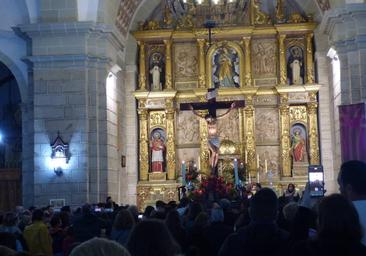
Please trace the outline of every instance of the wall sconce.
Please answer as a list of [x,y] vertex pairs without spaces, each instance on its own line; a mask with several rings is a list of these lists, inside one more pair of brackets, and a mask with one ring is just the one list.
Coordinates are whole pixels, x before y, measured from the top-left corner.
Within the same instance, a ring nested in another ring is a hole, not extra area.
[[61,176],[63,173],[63,169],[69,161],[70,157],[69,148],[69,144],[65,143],[60,136],[60,135],[59,131],[57,137],[55,140],[51,145],[52,151],[51,157],[52,161],[52,165],[54,169],[54,171],[57,176]]

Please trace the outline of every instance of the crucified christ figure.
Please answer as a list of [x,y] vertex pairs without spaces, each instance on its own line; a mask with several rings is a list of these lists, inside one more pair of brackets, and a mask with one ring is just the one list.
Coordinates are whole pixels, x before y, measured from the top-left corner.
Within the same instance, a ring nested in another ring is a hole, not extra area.
[[[219,154],[220,141],[217,132],[217,120],[225,116],[233,109],[239,107],[244,107],[244,101],[220,102],[216,102],[217,93],[216,89],[209,89],[206,98],[209,101],[206,103],[185,103],[180,105],[180,110],[189,110],[193,111],[193,113],[201,118],[204,118],[207,123],[208,127],[208,145],[210,152],[209,162],[211,169],[211,175],[217,175],[217,166]],[[224,113],[220,115],[215,114],[217,109],[229,109]],[[207,109],[209,114],[205,115],[200,114],[197,110],[206,110]]]

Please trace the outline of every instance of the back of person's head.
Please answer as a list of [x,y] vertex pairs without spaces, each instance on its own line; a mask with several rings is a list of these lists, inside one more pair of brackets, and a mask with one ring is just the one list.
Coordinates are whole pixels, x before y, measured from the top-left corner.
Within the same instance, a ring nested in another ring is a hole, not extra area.
[[165,202],[164,202],[160,200],[157,200],[155,205],[157,210],[159,210],[164,209],[166,205]]
[[340,171],[338,178],[338,181],[340,188],[341,193],[347,197],[352,200],[354,195],[359,195],[366,196],[366,163],[361,161],[354,160],[343,163],[341,166]]
[[209,225],[209,217],[207,213],[203,211],[198,214],[198,215],[194,220],[194,226],[193,224],[194,228],[195,228],[199,229],[204,228]]
[[176,227],[181,225],[181,222],[179,214],[176,210],[171,210],[167,215],[165,221],[166,225],[170,228]]
[[15,250],[11,249],[8,247],[1,245],[0,246],[0,255],[3,256],[11,256],[15,255],[13,256],[17,255],[17,252]]
[[129,239],[127,243],[127,247],[132,256],[169,256],[178,254],[181,250],[173,238],[166,226],[162,221],[156,220],[146,220],[137,224],[133,229],[130,235]]
[[203,208],[201,204],[197,202],[192,202],[194,203],[191,203],[188,209],[188,218],[191,220],[195,220],[195,219],[203,210]]
[[309,229],[316,229],[316,216],[315,212],[308,208],[302,206],[298,206],[300,207],[297,207],[296,213],[292,222],[291,228],[290,231],[290,239],[293,241],[298,241],[307,240],[309,237]]
[[294,202],[291,202],[284,206],[282,212],[286,221],[291,222],[293,221],[296,215],[298,208],[298,204]]
[[190,201],[187,197],[183,197],[183,199],[182,197],[179,203],[178,208],[183,208],[187,206],[188,206],[188,205]]
[[145,218],[149,218],[151,217],[151,213],[154,211],[154,207],[152,206],[147,206],[144,211],[143,215]]
[[123,229],[131,229],[135,224],[135,220],[130,211],[129,211],[125,209],[121,209],[116,216],[113,225],[113,227],[120,230]]
[[32,220],[33,222],[38,221],[42,221],[44,216],[44,212],[40,209],[37,209],[33,211],[32,216]]
[[71,207],[67,205],[68,206],[64,206],[61,208],[61,212],[64,212],[71,213]]
[[139,213],[138,209],[136,205],[132,205],[128,206],[127,210],[131,213],[135,220],[139,219],[138,218]]
[[211,222],[223,222],[224,220],[224,212],[222,208],[220,207],[215,207],[211,209],[211,213],[210,218]]
[[224,198],[220,200],[219,203],[219,204],[223,210],[229,210],[231,208],[231,204],[229,200],[225,198]]
[[15,213],[13,212],[9,212],[5,213],[3,220],[3,225],[5,226],[12,227],[10,226],[15,226],[17,221],[17,217]]
[[53,215],[50,221],[50,223],[51,227],[55,228],[56,227],[61,226],[62,222],[61,224],[61,219],[59,214],[54,214],[56,215]]
[[83,216],[85,216],[90,215],[92,211],[91,207],[92,206],[88,204],[84,204],[81,209],[81,212]]
[[273,221],[275,220],[277,216],[278,206],[278,202],[277,197],[274,191],[268,188],[263,188],[254,195],[250,203],[249,213],[250,213],[251,220],[256,221]]
[[352,203],[343,196],[339,194],[334,194],[322,199],[319,205],[318,224],[318,235],[320,239],[329,240],[335,242],[343,242],[360,241],[362,234],[358,214]]
[[123,247],[123,246],[116,242],[101,238],[94,238],[84,242],[76,247],[71,251],[70,256],[128,256],[130,255],[126,248]]

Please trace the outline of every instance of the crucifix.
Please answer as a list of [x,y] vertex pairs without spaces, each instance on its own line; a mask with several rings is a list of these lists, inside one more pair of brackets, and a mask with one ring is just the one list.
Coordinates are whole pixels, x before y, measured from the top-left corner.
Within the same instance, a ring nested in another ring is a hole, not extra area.
[[[211,175],[218,176],[217,166],[219,154],[220,143],[219,136],[217,133],[217,120],[227,115],[232,109],[237,108],[241,108],[245,106],[244,100],[217,102],[216,99],[217,93],[217,89],[211,87],[206,95],[207,103],[184,103],[180,104],[180,110],[191,110],[197,117],[204,118],[207,123],[208,127],[208,145],[210,153],[209,160],[210,165],[211,169]],[[228,109],[224,114],[219,115],[215,112],[219,109]],[[208,113],[205,115],[200,114],[197,110],[208,110]]]

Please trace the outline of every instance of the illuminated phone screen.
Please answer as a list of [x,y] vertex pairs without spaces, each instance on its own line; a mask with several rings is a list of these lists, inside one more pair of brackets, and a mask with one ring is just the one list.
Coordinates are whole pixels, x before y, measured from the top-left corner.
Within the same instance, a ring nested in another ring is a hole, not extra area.
[[315,197],[318,196],[324,196],[324,175],[322,171],[309,171],[309,179],[310,191],[310,195]]

